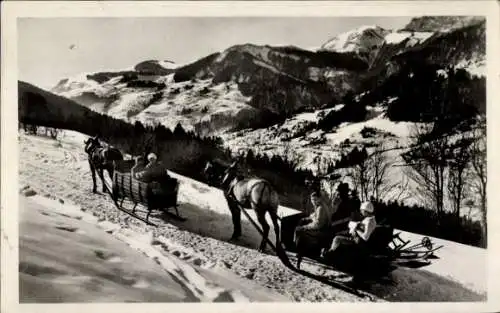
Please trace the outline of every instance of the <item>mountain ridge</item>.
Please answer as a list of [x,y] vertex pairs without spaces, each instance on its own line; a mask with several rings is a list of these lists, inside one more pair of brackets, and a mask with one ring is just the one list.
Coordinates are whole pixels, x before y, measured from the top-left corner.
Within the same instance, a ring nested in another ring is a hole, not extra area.
[[[343,103],[346,98],[376,89],[391,76],[397,74],[408,62],[417,58],[425,58],[425,62],[443,68],[450,66],[465,69],[478,76],[484,76],[485,60],[485,20],[478,17],[421,17],[412,19],[406,26],[397,30],[388,30],[376,25],[362,26],[329,39],[322,44],[318,50],[313,51],[290,45],[281,46],[259,45],[249,43],[234,45],[220,52],[213,53],[188,64],[176,65],[171,61],[149,60],[137,64],[132,71],[94,73],[79,81],[62,80],[52,89],[55,93],[67,96],[81,104],[107,114],[111,113],[120,118],[147,122],[179,120],[189,128],[215,121],[207,127],[216,132],[237,130],[243,127],[266,127],[300,112],[329,108]],[[224,117],[217,113],[220,109],[234,111]],[[238,111],[242,109],[253,113],[240,115]],[[177,124],[172,122],[164,122],[170,125]],[[178,113],[171,113],[173,107]],[[220,121],[224,126],[218,127]]]

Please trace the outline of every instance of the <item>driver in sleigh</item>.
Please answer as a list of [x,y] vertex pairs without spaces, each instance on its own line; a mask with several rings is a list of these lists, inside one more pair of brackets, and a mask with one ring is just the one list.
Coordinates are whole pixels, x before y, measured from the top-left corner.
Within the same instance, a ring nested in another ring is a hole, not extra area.
[[138,159],[138,163],[132,170],[132,175],[137,179],[144,182],[153,183],[159,186],[153,186],[153,190],[157,190],[155,187],[164,187],[174,180],[169,176],[166,168],[163,166],[162,162],[158,161],[155,153],[149,153],[147,157],[149,162],[147,163],[142,170]]

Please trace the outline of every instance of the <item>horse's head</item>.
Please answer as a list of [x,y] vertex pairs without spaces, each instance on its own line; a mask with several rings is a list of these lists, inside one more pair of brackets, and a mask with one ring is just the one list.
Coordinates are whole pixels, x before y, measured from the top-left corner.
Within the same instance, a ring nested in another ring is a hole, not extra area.
[[92,137],[84,141],[85,147],[85,152],[90,153],[97,148],[102,146],[97,137],[92,138]]
[[221,179],[224,174],[223,171],[221,164],[215,161],[208,161],[205,165],[204,170],[203,168],[203,173],[207,183],[211,186],[220,187],[221,183]]
[[207,163],[205,165],[203,172],[206,174],[211,173],[213,170],[213,164],[209,161],[207,161]]
[[203,174],[209,185],[213,185],[215,183],[214,178],[215,175],[214,170],[215,172],[214,166],[211,161],[207,161],[203,170]]

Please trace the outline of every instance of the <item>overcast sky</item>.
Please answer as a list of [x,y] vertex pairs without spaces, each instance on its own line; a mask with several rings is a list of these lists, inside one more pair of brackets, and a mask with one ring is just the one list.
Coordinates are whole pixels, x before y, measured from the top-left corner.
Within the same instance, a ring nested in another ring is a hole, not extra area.
[[150,59],[166,59],[181,64],[193,61],[214,52],[221,51],[235,44],[250,43],[276,45],[294,45],[304,48],[318,47],[332,37],[338,34],[363,25],[376,25],[394,30],[409,23],[410,17],[292,17],[288,18],[264,17],[243,18],[239,17],[209,17],[125,18],[18,18],[18,53],[19,79],[32,83],[43,88],[51,88],[62,78],[88,72],[129,68],[142,61]]

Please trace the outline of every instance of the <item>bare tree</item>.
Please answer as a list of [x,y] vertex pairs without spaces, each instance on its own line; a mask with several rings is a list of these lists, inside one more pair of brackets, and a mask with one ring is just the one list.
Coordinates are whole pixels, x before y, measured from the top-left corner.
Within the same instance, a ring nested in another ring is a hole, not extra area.
[[379,200],[383,198],[393,190],[395,189],[398,184],[397,182],[392,182],[388,176],[390,167],[394,164],[388,157],[387,154],[382,146],[378,146],[371,155],[360,155],[360,159],[356,160],[356,164],[352,167],[350,175],[353,180],[354,188],[358,191],[361,201],[366,201],[373,198]]
[[293,168],[297,168],[301,165],[304,160],[304,156],[299,153],[296,152],[289,142],[286,143],[282,145],[283,149],[282,156],[283,160],[285,160],[290,163],[290,164]]
[[460,221],[461,205],[463,200],[467,195],[467,168],[471,161],[472,156],[471,153],[471,148],[472,140],[464,132],[457,141],[450,146],[450,157],[448,165],[449,174],[448,177],[448,185],[447,183],[449,197],[452,204],[452,208],[457,220],[457,225],[460,225]]
[[381,146],[378,146],[373,153],[369,156],[367,160],[368,180],[368,192],[370,196],[377,200],[384,198],[390,192],[395,189],[398,184],[397,182],[392,182],[388,175],[390,167],[395,163],[389,158],[387,153],[383,152],[385,147]]
[[369,161],[366,157],[365,159],[359,161],[353,166],[351,174],[353,180],[354,188],[358,191],[361,201],[367,201],[369,198],[369,188],[370,180],[369,165]]
[[403,195],[408,191],[409,185],[409,179],[407,175],[403,175],[402,179],[401,180],[394,188],[395,189],[399,189],[399,191],[393,198],[393,200],[398,201],[403,201],[407,199],[408,198],[408,194],[407,193],[403,199]]
[[486,133],[486,122],[484,117],[479,120],[479,127],[474,130],[474,140],[471,146],[471,182],[472,192],[479,197],[479,204],[478,208],[480,213],[483,235],[482,233],[483,246],[486,247],[487,239],[487,209],[486,205],[487,197],[487,169],[486,154],[487,150]]
[[414,182],[418,184],[417,191],[424,200],[434,208],[439,222],[444,210],[444,198],[445,184],[447,172],[447,162],[449,155],[448,142],[448,138],[444,136],[431,136],[434,125],[431,124],[423,125],[416,125],[413,129],[413,134],[418,145],[414,147],[404,155],[404,159],[413,171],[408,171],[408,175]]

